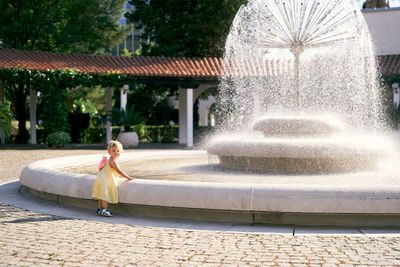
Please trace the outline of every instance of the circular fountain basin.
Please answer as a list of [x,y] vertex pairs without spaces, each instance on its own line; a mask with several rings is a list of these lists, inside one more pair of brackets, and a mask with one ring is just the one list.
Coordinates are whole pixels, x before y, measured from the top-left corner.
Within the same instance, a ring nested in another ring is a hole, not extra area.
[[[400,226],[400,187],[398,171],[392,170],[348,173],[339,173],[327,175],[296,175],[247,173],[235,171],[223,171],[205,151],[194,151],[165,150],[161,151],[146,151],[124,152],[119,161],[122,168],[137,179],[133,181],[121,180],[119,186],[119,205],[111,205],[111,209],[117,213],[122,212],[144,215],[179,218],[247,223],[265,223],[337,225]],[[25,167],[19,179],[25,190],[41,197],[62,203],[95,209],[98,203],[91,199],[91,189],[95,177],[97,163],[102,155],[86,155],[81,156],[57,158],[35,162]]]

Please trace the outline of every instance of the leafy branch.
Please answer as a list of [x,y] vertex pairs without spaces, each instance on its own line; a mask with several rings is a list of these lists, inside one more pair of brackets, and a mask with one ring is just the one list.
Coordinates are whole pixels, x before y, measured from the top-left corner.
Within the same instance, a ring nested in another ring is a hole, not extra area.
[[123,125],[125,127],[125,131],[130,131],[130,130],[132,126],[145,123],[146,119],[146,118],[142,116],[140,112],[136,112],[135,109],[135,105],[131,105],[125,112],[125,110],[121,110],[117,108],[113,108],[111,112],[111,120],[114,125],[119,125],[119,126]]

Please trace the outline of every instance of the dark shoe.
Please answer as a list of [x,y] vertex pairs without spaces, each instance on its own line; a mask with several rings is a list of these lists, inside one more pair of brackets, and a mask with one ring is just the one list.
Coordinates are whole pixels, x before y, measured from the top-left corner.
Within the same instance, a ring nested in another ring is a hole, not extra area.
[[100,215],[107,217],[112,217],[113,216],[111,212],[107,209],[103,209],[100,211]]

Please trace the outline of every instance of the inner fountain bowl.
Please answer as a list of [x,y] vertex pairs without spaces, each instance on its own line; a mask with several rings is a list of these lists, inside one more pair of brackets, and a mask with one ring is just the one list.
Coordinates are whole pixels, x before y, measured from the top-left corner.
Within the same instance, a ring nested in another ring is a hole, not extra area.
[[295,115],[277,116],[266,116],[257,120],[252,127],[253,131],[259,131],[263,133],[265,137],[309,137],[328,136],[342,132],[344,128],[343,124],[337,119],[332,116],[327,117],[323,116],[298,115],[294,114]]

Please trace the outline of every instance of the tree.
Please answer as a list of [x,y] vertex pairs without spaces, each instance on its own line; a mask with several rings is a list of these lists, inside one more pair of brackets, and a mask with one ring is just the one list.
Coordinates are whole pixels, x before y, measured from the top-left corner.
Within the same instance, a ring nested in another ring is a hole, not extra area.
[[14,48],[39,51],[49,51],[71,53],[103,53],[107,51],[109,47],[118,44],[129,32],[129,27],[122,27],[118,24],[118,20],[121,16],[125,0],[35,0],[31,1],[17,0],[0,0],[0,39],[4,43]]
[[[155,85],[134,83],[130,85],[130,90],[128,94],[128,103],[135,105],[137,111],[143,116],[147,118],[146,124],[151,125],[167,125],[172,118],[174,111],[174,109],[167,104],[167,96],[173,94],[178,90],[177,86]],[[120,101],[118,95],[116,98],[116,105],[118,108]]]
[[215,57],[222,56],[224,51],[225,39],[230,27],[232,21],[239,7],[248,1],[244,0],[171,0],[167,1],[163,0],[130,0],[129,3],[135,6],[135,10],[125,16],[135,23],[135,27],[142,29],[144,33],[140,36],[143,41],[142,46],[142,53],[146,55],[169,56],[194,57]]
[[389,7],[389,1],[383,0],[366,0],[363,4],[362,8],[364,9],[371,8],[385,8]]
[[[14,107],[14,113],[19,122],[19,130],[16,141],[19,143],[26,143],[29,137],[26,127],[26,122],[28,115],[26,105],[27,92],[29,92],[30,80],[29,73],[25,71],[16,70],[10,75],[4,71],[0,72],[0,79],[4,85],[6,98],[10,100]],[[12,76],[9,80],[7,76]]]
[[[186,57],[218,57],[223,55],[225,43],[225,39],[229,31],[233,19],[237,11],[241,5],[248,1],[246,0],[152,0],[130,0],[129,3],[135,6],[135,9],[125,16],[134,23],[136,28],[141,29],[141,33],[142,46],[141,51],[142,55],[161,56]],[[173,86],[168,87],[161,85],[143,85],[141,89],[140,93],[132,92],[132,103],[141,103],[136,107],[145,115],[149,118],[146,124],[167,124],[171,120],[177,121],[177,115],[174,110],[167,105],[166,97],[178,89]]]
[[[125,0],[34,0],[30,1],[20,0],[0,0],[0,40],[13,48],[40,51],[48,51],[70,53],[105,53],[109,47],[116,45],[129,33],[129,27],[121,27],[118,23]],[[6,85],[6,89],[14,105],[16,117],[19,123],[19,132],[17,136],[17,142],[24,143],[29,139],[25,124],[27,117],[26,99],[29,92],[29,81],[15,81],[15,83]]]

